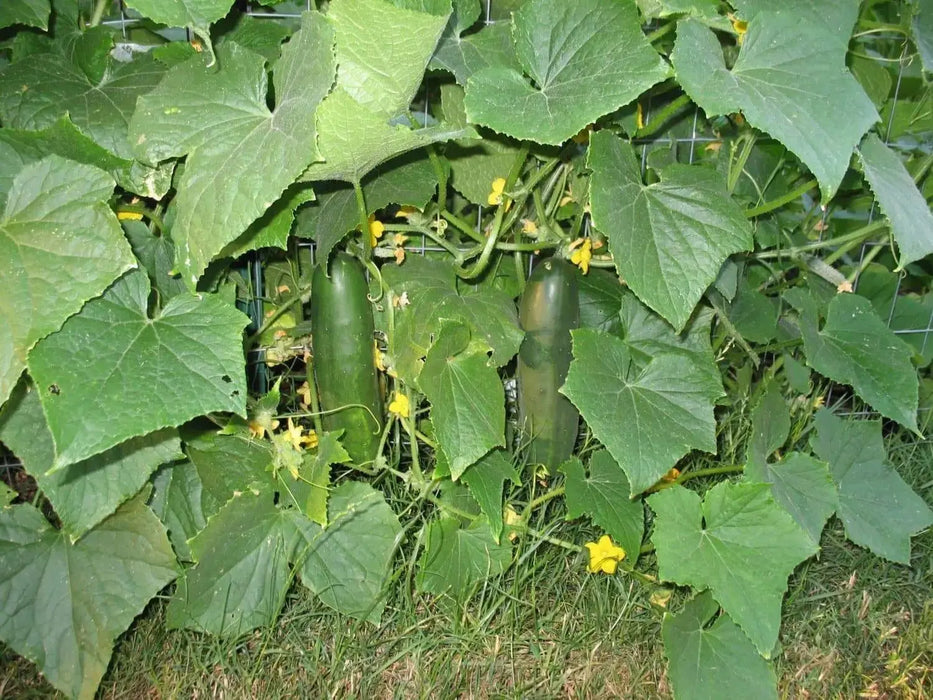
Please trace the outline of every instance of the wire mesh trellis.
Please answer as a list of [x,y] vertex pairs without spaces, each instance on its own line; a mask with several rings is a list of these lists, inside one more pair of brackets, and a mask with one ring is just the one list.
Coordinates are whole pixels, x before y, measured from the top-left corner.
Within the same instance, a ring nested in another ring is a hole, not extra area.
[[[698,108],[677,117],[681,124],[687,124],[686,133],[667,132],[662,136],[635,140],[635,145],[640,149],[643,174],[649,166],[649,155],[653,149],[669,148],[678,152],[686,148],[686,162],[692,164],[697,161],[698,150],[719,141],[720,137],[714,133]],[[250,290],[244,309],[250,315],[253,330],[263,322],[264,265],[262,255],[251,252],[241,264],[242,275]],[[886,116],[882,128],[884,142],[892,146],[892,130],[901,107],[898,102],[906,72],[915,58],[908,55],[905,37],[898,35],[876,35],[870,39],[875,42],[888,41],[903,47],[897,61],[898,67],[891,98],[892,107]],[[299,2],[285,2],[269,8],[252,2],[238,3],[249,16],[266,21],[297,21],[303,11],[314,9],[314,0]],[[117,46],[116,52],[133,50],[129,31],[142,21],[119,0],[115,0],[110,14],[104,17],[103,24],[116,28],[122,34],[123,42]],[[933,307],[924,326],[892,328],[894,333],[905,338],[919,338],[919,351],[922,355],[933,346]],[[269,377],[265,370],[264,352],[261,348],[250,351],[247,362],[253,376],[253,390],[262,393],[269,389]],[[0,474],[8,484],[12,473],[22,468],[18,460],[0,442]],[[869,241],[862,244],[852,261],[859,267],[878,254],[877,250],[888,245],[887,241]],[[902,294],[906,272],[897,277],[886,320],[890,328],[895,320],[897,303]],[[444,250],[423,238],[405,246],[408,252],[418,254]],[[849,393],[839,394],[846,403],[847,412],[854,414],[878,415],[862,407]],[[193,39],[189,30],[172,28],[159,31],[167,40],[189,40]],[[495,0],[483,0],[483,21],[489,25],[498,21],[495,16]],[[645,122],[664,109],[664,105],[654,104],[649,96],[643,104]],[[870,224],[880,215],[874,202],[866,215],[865,223]],[[831,214],[830,209],[822,208],[819,213],[823,231]],[[429,114],[430,81],[421,108]],[[479,231],[483,215],[483,207],[478,207],[476,220]],[[933,133],[924,145],[928,151],[933,151]],[[313,242],[300,242],[299,246],[313,248]],[[856,278],[853,286],[857,291],[860,278]],[[810,207],[820,207],[816,202],[810,202]],[[831,403],[834,397],[830,394],[826,400]]]

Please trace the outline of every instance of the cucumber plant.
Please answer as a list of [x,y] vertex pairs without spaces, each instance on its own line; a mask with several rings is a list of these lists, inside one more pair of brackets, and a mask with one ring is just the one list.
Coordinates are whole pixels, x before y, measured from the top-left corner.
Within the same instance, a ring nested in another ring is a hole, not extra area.
[[[827,520],[837,516],[852,543],[911,567],[911,537],[933,523],[930,506],[890,467],[882,437],[885,426],[920,434],[930,428],[933,295],[929,73],[933,66],[933,18],[925,4],[904,0],[812,2],[621,0],[502,0],[495,22],[484,22],[480,0],[329,0],[296,17],[254,17],[229,0],[127,1],[127,34],[111,29],[109,0],[29,0],[0,6],[0,439],[37,485],[34,499],[0,488],[0,638],[70,697],[91,698],[107,668],[114,641],[163,588],[168,626],[234,637],[274,622],[291,585],[302,585],[341,613],[378,625],[404,537],[418,560],[414,594],[466,599],[483,580],[520,564],[514,542],[538,537],[532,521],[587,518],[600,535],[595,542],[559,542],[592,571],[679,591],[657,614],[675,697],[773,697],[783,594],[794,568],[817,554]],[[290,275],[267,294],[274,313],[245,338],[244,296],[258,293],[236,262],[248,255]],[[277,346],[263,358],[278,374],[271,390],[250,394],[245,371],[272,331]],[[717,429],[735,413],[752,425],[748,438],[731,444]],[[308,246],[319,262],[308,285]],[[513,379],[518,383],[518,411],[508,399]]]

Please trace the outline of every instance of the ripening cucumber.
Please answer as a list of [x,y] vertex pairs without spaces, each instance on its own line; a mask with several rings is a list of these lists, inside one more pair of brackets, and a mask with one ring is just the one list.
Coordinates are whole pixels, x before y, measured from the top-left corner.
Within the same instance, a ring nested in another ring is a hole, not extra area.
[[318,265],[312,277],[310,317],[312,326],[313,374],[319,397],[324,429],[328,431],[344,430],[342,442],[354,463],[361,464],[374,461],[378,451],[383,423],[382,400],[374,357],[374,323],[367,283],[361,263],[348,254],[340,252],[333,256],[327,271],[324,264]]
[[574,268],[565,261],[558,259],[548,259],[538,264],[530,276],[520,300],[519,319],[525,334],[518,354],[517,385],[520,424],[529,443],[527,455],[529,463],[540,463],[553,470],[571,456],[577,438],[579,414],[575,406],[558,391],[565,381],[572,357],[571,330],[579,326],[579,304],[577,280]]

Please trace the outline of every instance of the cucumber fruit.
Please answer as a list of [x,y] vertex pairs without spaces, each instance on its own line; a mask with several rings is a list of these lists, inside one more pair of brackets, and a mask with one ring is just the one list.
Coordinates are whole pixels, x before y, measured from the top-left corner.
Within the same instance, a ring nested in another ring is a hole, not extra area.
[[371,463],[378,453],[383,423],[382,399],[374,358],[374,324],[371,304],[368,298],[368,286],[361,263],[347,253],[339,252],[332,257],[329,267],[319,263],[312,277],[310,320],[312,324],[313,376],[319,395],[323,426],[326,431],[344,430],[342,443],[355,464]]
[[519,320],[525,335],[518,354],[517,379],[519,422],[528,443],[528,462],[543,464],[552,471],[571,455],[577,438],[579,414],[575,406],[558,391],[565,381],[572,357],[571,329],[578,327],[580,314],[577,280],[574,268],[561,259],[547,259],[538,264],[529,278],[519,304]]

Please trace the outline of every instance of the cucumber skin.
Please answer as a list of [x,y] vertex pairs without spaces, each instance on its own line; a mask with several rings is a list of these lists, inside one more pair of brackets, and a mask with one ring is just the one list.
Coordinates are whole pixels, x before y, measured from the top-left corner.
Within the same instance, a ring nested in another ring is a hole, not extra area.
[[[349,254],[339,252],[330,261],[328,278],[323,264],[316,267],[312,279],[311,313],[314,379],[319,395],[323,426],[328,431],[344,430],[342,443],[355,464],[372,463],[378,452],[383,424],[382,400],[374,357],[374,324],[371,304],[368,298],[368,287],[361,264]],[[328,413],[348,404],[360,404],[369,408],[377,418],[377,423],[368,411],[358,406]]]
[[530,442],[527,449],[528,462],[544,464],[551,472],[572,455],[578,434],[579,413],[575,406],[557,390],[564,384],[572,357],[571,330],[579,326],[579,296],[574,268],[561,259],[550,259],[539,263],[530,276],[519,303],[519,321],[526,334],[518,353],[517,384],[519,411],[519,423]]

